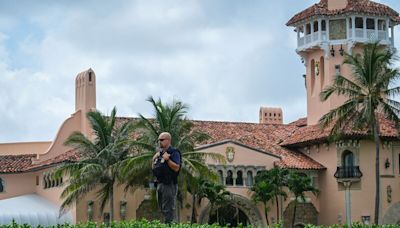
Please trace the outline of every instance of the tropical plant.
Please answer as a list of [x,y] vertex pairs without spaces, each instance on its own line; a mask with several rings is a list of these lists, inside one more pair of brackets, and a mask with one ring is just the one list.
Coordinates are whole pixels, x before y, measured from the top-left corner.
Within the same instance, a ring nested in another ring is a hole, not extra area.
[[87,113],[87,117],[91,125],[94,138],[93,140],[79,132],[73,132],[66,140],[64,144],[78,151],[82,157],[79,161],[72,163],[66,163],[57,168],[54,174],[57,179],[65,175],[69,177],[66,186],[61,194],[63,201],[60,212],[64,212],[66,208],[93,190],[97,189],[97,196],[100,202],[100,209],[103,210],[107,202],[109,202],[111,222],[114,218],[114,188],[116,183],[120,181],[120,168],[122,163],[129,155],[131,151],[131,133],[133,129],[131,123],[127,122],[116,128],[116,108],[114,107],[109,118],[98,111],[91,111]]
[[218,208],[227,204],[232,201],[231,200],[231,192],[227,191],[224,185],[205,179],[201,179],[200,181],[198,194],[197,194],[200,205],[202,199],[205,198],[209,199],[210,205],[210,216],[214,213],[214,209],[215,209],[217,222],[219,222],[219,213]]
[[291,172],[288,174],[287,185],[289,189],[295,196],[294,203],[294,209],[292,221],[292,226],[290,227],[294,227],[295,220],[296,216],[296,210],[299,198],[303,200],[304,203],[305,199],[305,192],[311,192],[315,194],[319,191],[314,187],[313,187],[311,183],[311,179],[307,176],[295,172]]
[[265,170],[258,173],[255,178],[255,182],[253,186],[251,187],[251,191],[253,191],[252,198],[252,200],[256,203],[260,202],[263,203],[264,207],[264,214],[267,222],[268,228],[270,225],[269,219],[268,217],[268,213],[270,209],[268,205],[269,201],[273,199],[274,197],[274,187],[270,182],[268,179],[268,171]]
[[344,63],[350,66],[352,70],[352,74],[347,77],[341,75],[337,75],[332,84],[322,91],[320,95],[321,100],[325,101],[334,94],[345,97],[345,102],[338,107],[330,111],[321,118],[319,122],[323,128],[331,126],[331,134],[339,138],[344,128],[349,127],[356,130],[363,130],[368,129],[368,134],[373,137],[376,149],[375,168],[375,183],[376,187],[375,192],[375,204],[374,223],[378,224],[380,199],[380,168],[379,170],[380,158],[379,115],[383,115],[387,119],[392,121],[399,128],[400,102],[394,100],[394,96],[400,94],[400,87],[389,88],[400,77],[398,69],[392,68],[394,59],[395,61],[394,53],[388,49],[381,46],[377,42],[364,45],[362,55],[356,54],[346,54]]
[[[137,148],[139,153],[125,161],[123,171],[128,187],[140,186],[144,182],[148,182],[152,178],[151,171],[151,159],[157,151],[158,144],[157,139],[161,132],[169,132],[171,135],[171,142],[174,147],[180,150],[182,158],[182,164],[178,181],[180,198],[182,200],[186,195],[189,184],[194,182],[193,178],[201,176],[215,180],[219,179],[217,174],[209,169],[204,159],[209,158],[223,164],[226,162],[224,156],[217,153],[203,152],[195,151],[195,146],[204,142],[211,138],[208,134],[195,130],[193,122],[186,118],[188,106],[179,101],[173,101],[171,104],[163,103],[160,99],[156,101],[151,97],[147,100],[152,104],[154,111],[154,117],[151,119],[145,117],[139,113],[139,119],[134,125],[135,130],[140,137],[133,143]],[[180,205],[183,203],[179,201]]]

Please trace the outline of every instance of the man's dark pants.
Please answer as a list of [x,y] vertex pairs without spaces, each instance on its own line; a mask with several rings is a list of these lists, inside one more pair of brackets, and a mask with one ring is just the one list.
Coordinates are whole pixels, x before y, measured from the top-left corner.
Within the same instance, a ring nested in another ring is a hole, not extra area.
[[159,183],[157,187],[157,198],[159,207],[165,219],[165,223],[170,223],[174,221],[175,219],[175,215],[177,196],[177,192],[178,188],[177,184],[167,184]]

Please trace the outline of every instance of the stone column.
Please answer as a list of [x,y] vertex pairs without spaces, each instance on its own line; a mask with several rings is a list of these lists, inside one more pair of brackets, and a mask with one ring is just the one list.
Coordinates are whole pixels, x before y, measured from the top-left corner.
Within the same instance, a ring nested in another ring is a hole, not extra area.
[[351,219],[351,190],[350,192],[351,181],[345,181],[347,182],[343,182],[343,184],[345,188],[345,198],[346,218],[346,222],[349,228],[350,227],[351,227],[352,222]]
[[363,17],[363,38],[366,39],[367,39],[367,22],[366,24],[367,18],[365,17]]
[[318,40],[321,41],[322,39],[322,24],[321,19],[318,19]]
[[354,41],[356,37],[354,36],[356,36],[355,33],[356,30],[355,25],[355,18],[357,17],[353,16],[352,17],[352,38]]
[[378,33],[378,19],[376,18],[374,19],[374,23],[375,27],[374,25],[375,33],[375,40],[373,41],[379,40]]
[[330,39],[330,31],[329,24],[330,26],[329,19],[324,20],[327,22],[325,22],[326,26],[326,29],[327,41],[331,40]]
[[386,36],[385,34],[386,37],[386,40],[389,40],[389,26],[390,20],[388,19],[386,19],[385,29],[386,33],[385,31]]

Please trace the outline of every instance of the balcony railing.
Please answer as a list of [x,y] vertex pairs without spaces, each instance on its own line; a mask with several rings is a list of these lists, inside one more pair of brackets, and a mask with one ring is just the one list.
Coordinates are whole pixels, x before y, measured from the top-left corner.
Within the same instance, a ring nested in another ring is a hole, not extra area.
[[357,179],[361,178],[363,174],[361,172],[359,168],[359,166],[351,166],[349,167],[344,166],[340,167],[337,167],[337,169],[334,175],[336,178],[341,179]]

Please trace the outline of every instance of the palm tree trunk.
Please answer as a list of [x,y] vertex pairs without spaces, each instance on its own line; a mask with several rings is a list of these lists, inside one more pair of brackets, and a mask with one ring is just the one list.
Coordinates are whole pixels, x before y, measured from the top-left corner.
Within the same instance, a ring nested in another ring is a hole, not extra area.
[[375,122],[372,127],[373,127],[373,131],[375,144],[376,148],[376,158],[375,162],[376,176],[376,189],[375,202],[374,221],[375,224],[378,224],[379,220],[380,200],[380,147],[380,143],[378,125],[375,119]]
[[113,190],[114,190],[113,187],[114,189],[113,184],[109,192],[109,198],[110,214],[110,226],[112,222],[113,220],[114,222],[114,205]]
[[192,211],[191,220],[191,224],[198,222],[196,220],[196,196],[194,193],[192,196]]
[[268,227],[270,227],[269,219],[268,218],[268,214],[267,205],[268,204],[264,203],[264,211],[267,224]]
[[294,210],[292,221],[292,226],[290,227],[294,228],[295,220],[296,216],[297,202],[297,197],[295,197],[295,201]]
[[276,201],[277,215],[277,221],[278,223],[280,218],[279,211],[279,207],[278,196],[276,196]]

